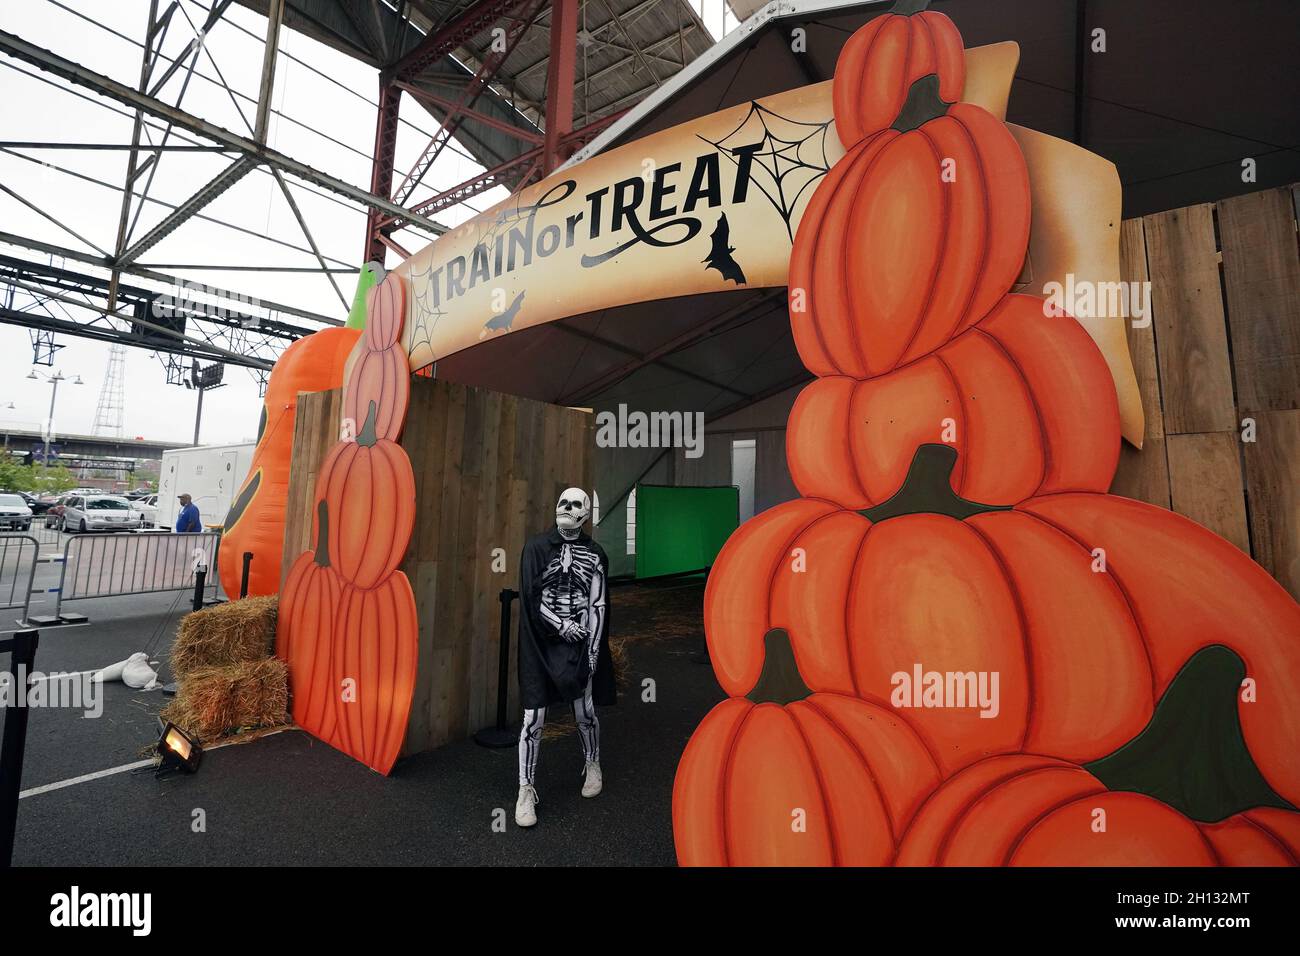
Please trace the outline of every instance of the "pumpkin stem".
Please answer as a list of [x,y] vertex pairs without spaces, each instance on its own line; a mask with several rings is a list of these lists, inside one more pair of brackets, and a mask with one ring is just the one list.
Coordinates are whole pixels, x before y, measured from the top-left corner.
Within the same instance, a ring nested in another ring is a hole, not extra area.
[[962,520],[979,513],[1009,510],[1010,506],[987,505],[962,498],[952,488],[951,475],[958,457],[957,450],[948,444],[928,443],[918,447],[901,488],[885,502],[859,512],[874,523],[903,515],[919,513],[935,513]]
[[1197,822],[1215,822],[1242,811],[1263,806],[1297,810],[1269,786],[1251,756],[1242,733],[1237,698],[1247,671],[1239,654],[1224,645],[1213,645],[1200,649],[1183,665],[1160,699],[1147,726],[1138,735],[1111,754],[1084,766],[1111,790],[1141,793],[1162,801]]
[[318,530],[314,558],[316,564],[321,567],[330,567],[329,554],[329,525],[328,508],[326,500],[322,498],[317,505]]
[[932,73],[920,78],[913,83],[909,89],[908,95],[891,129],[904,132],[917,129],[931,120],[945,115],[950,105],[942,100],[939,95],[940,80],[937,74]]
[[910,16],[924,11],[929,7],[930,0],[897,0],[888,12],[892,14],[906,16]]
[[787,632],[783,629],[771,629],[764,636],[764,663],[758,681],[746,697],[754,703],[777,703],[783,705],[806,698],[812,693],[803,680],[798,670],[792,646]]
[[377,443],[378,439],[376,432],[377,402],[370,400],[366,418],[362,428],[356,438],[357,443],[363,447],[372,447]]

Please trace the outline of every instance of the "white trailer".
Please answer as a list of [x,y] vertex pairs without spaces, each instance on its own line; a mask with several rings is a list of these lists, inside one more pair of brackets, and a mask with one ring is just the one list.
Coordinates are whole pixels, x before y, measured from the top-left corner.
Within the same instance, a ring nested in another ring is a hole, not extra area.
[[205,528],[221,525],[248,472],[255,448],[254,442],[222,445],[193,446],[164,451],[161,465],[158,489],[158,528],[174,529],[180,507],[177,497],[183,493],[189,494],[200,512],[201,520]]

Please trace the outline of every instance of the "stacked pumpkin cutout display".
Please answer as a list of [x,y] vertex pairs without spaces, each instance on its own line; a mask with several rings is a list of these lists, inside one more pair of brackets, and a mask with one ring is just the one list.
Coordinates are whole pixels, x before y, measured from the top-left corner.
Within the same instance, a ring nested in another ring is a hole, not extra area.
[[405,312],[405,288],[400,276],[390,275],[367,294],[367,327],[357,344],[344,385],[341,439],[329,452],[316,477],[313,549],[302,553],[293,564],[282,591],[276,652],[288,663],[293,719],[307,731],[386,775],[400,754],[410,713],[418,654],[416,610],[411,584],[399,567],[411,537],[414,521],[414,478],[410,460],[398,442],[407,412],[410,384],[408,359],[400,341]]
[[1030,205],[1026,163],[1004,124],[977,106],[957,102],[964,84],[961,37],[948,19],[906,0],[848,40],[833,78],[836,127],[847,151],[812,196],[791,251],[790,312],[798,353],[817,378],[798,396],[787,426],[787,458],[800,498],[765,511],[736,530],[713,566],[705,594],[705,629],[715,675],[729,697],[706,716],[685,749],[674,784],[673,818],[678,860],[686,865],[1295,865],[1300,848],[1300,607],[1272,578],[1228,542],[1170,511],[1108,494],[1121,441],[1115,388],[1099,350],[1073,317],[1046,314],[1041,298],[1010,293],[1027,251]]

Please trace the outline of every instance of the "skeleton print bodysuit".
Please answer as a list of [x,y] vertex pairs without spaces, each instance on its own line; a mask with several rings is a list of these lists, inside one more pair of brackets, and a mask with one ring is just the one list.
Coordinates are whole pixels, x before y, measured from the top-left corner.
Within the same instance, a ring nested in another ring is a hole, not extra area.
[[594,672],[606,605],[604,577],[600,555],[577,541],[576,532],[572,542],[566,540],[561,546],[559,553],[549,561],[543,573],[540,612],[542,618],[552,625],[566,642],[582,642],[586,644],[589,667]]
[[[561,639],[570,644],[582,643],[590,675],[595,672],[606,607],[605,582],[601,555],[579,542],[575,531],[570,542],[568,533],[560,532],[566,538],[543,572],[539,611],[541,618],[554,627]],[[540,753],[541,734],[546,718],[546,707],[525,710],[519,745],[519,784],[532,786]],[[586,763],[599,763],[599,725],[592,698],[592,679],[588,677],[583,696],[573,701],[574,714]]]
[[572,704],[587,764],[599,763],[599,728],[594,704],[614,704],[616,693],[609,649],[608,562],[602,548],[581,529],[591,515],[590,499],[584,491],[570,488],[562,494],[556,508],[556,526],[550,531],[530,538],[523,549],[520,568],[519,683],[524,719],[519,741],[519,778],[521,786],[532,786],[548,706]]

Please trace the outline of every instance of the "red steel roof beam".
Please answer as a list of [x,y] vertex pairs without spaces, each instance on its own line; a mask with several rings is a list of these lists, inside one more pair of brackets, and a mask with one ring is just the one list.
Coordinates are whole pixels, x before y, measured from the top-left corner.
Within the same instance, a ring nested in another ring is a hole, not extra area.
[[576,44],[578,28],[578,0],[552,0],[550,27],[550,54],[547,66],[546,111],[544,135],[543,173],[548,174],[560,165],[569,155],[564,139],[573,131],[574,93],[576,69]]

